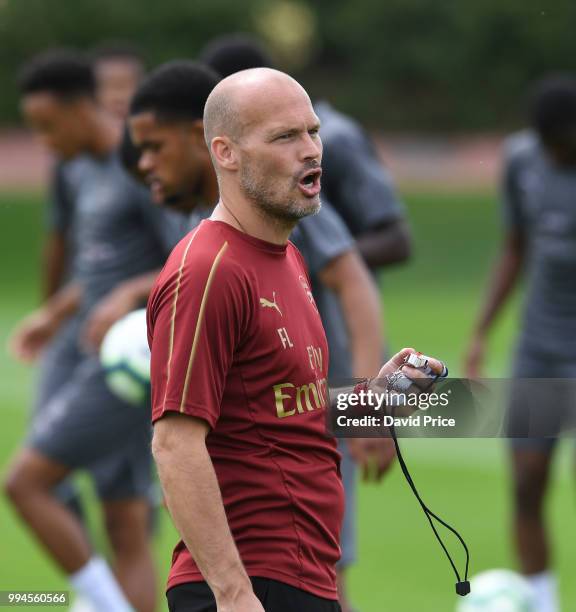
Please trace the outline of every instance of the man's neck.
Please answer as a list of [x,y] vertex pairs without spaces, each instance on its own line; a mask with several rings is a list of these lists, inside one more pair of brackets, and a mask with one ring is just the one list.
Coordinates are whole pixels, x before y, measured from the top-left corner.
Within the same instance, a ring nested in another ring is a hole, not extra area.
[[254,205],[241,195],[235,197],[231,194],[222,193],[221,197],[210,218],[228,223],[237,229],[249,235],[274,244],[285,245],[296,223],[289,225],[258,211]]
[[218,202],[219,196],[219,188],[216,175],[210,159],[207,155],[202,173],[201,190],[202,203],[207,207],[213,207]]

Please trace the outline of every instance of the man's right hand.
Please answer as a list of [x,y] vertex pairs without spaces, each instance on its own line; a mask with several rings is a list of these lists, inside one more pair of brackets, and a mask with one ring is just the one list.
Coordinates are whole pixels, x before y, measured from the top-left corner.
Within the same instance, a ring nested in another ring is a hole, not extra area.
[[478,379],[481,375],[485,352],[485,339],[481,336],[475,336],[472,341],[466,354],[464,368],[466,377],[472,379]]
[[71,282],[60,290],[53,296],[39,309],[35,311],[20,322],[13,333],[8,343],[9,350],[15,358],[28,363],[36,360],[64,322],[78,310],[82,295],[82,288],[77,282]]
[[[418,352],[413,348],[404,348],[393,356],[390,360],[383,365],[379,372],[378,376],[370,382],[370,386],[379,391],[387,390],[387,384],[386,377],[392,374],[396,371],[401,368],[406,375],[415,382],[420,379],[429,380],[428,376],[412,366],[406,364],[406,358],[412,354]],[[437,375],[441,374],[444,368],[444,364],[437,359],[428,356],[428,365]]]
[[59,326],[58,320],[45,308],[42,308],[29,315],[20,322],[10,337],[8,346],[11,353],[15,358],[26,363],[34,362],[53,337],[57,331]]

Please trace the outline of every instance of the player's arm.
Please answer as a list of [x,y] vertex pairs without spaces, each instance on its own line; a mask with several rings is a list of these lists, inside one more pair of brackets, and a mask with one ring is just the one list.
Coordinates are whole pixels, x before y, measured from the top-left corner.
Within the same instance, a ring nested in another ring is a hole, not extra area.
[[[355,248],[353,241],[345,225],[329,204],[325,202],[319,214],[301,221],[299,231],[295,238],[305,254],[310,271],[328,288],[332,290],[338,298],[347,328],[352,360],[352,372],[355,377],[375,376],[380,369],[383,338],[379,296],[365,264]],[[352,457],[362,469],[366,479],[372,474],[378,481],[388,469],[395,456],[392,441],[384,438],[369,439],[351,439],[347,441]]]
[[484,301],[479,314],[465,358],[465,369],[467,377],[476,378],[480,375],[485,352],[485,347],[488,334],[493,324],[512,292],[521,274],[525,257],[525,221],[522,203],[522,191],[519,186],[518,171],[521,166],[521,158],[516,158],[513,151],[507,153],[502,180],[502,203],[506,230],[500,251],[491,273]]
[[[348,333],[352,358],[352,370],[354,378],[360,378],[376,376],[380,369],[383,343],[382,326],[382,316],[379,297],[375,285],[365,264],[356,249],[351,249],[327,264],[318,274],[322,283],[333,291],[338,297]],[[372,474],[377,481],[384,475],[394,460],[395,452],[392,440],[383,438],[348,439],[347,443],[352,458],[361,468],[366,481]]]
[[353,376],[357,378],[375,376],[380,368],[383,342],[382,325],[382,316],[379,296],[374,283],[366,266],[355,249],[351,249],[332,260],[318,273],[322,283],[336,294],[339,300],[348,332],[353,362]]
[[377,268],[404,262],[410,258],[411,252],[411,238],[408,225],[403,219],[397,219],[389,222],[385,222],[378,227],[367,231],[357,236],[357,247],[367,265],[371,268]]
[[69,283],[46,301],[42,307],[32,313],[22,320],[13,333],[9,341],[9,349],[15,357],[25,362],[31,362],[35,360],[60,328],[62,324],[78,310],[80,304],[82,292],[81,286],[77,283]]
[[485,299],[481,308],[466,357],[466,376],[473,378],[479,377],[485,352],[485,346],[488,334],[498,315],[507,301],[517,283],[523,267],[525,248],[524,238],[519,232],[509,232],[504,239],[500,253],[493,267],[488,284]]
[[364,133],[358,128],[333,137],[325,147],[325,154],[331,190],[338,194],[339,205],[348,212],[340,211],[345,217],[355,219],[354,233],[359,251],[369,268],[377,268],[405,261],[410,257],[411,249],[410,231],[405,218],[404,208],[399,199],[389,173],[378,157],[376,151]]
[[43,291],[44,299],[46,300],[53,296],[64,284],[66,274],[68,253],[67,242],[65,234],[58,230],[52,230],[47,234],[43,251],[43,269],[42,273],[43,281]]
[[72,226],[73,210],[73,202],[69,196],[65,176],[63,163],[59,163],[54,167],[51,179],[50,194],[47,204],[47,223],[48,229],[44,246],[42,270],[43,295],[45,300],[50,298],[65,285],[67,270],[69,266],[69,235]]
[[218,610],[259,611],[263,609],[253,592],[250,580],[242,563],[228,524],[216,475],[204,441],[210,427],[205,421],[189,416],[171,413],[167,414],[155,423],[152,448],[167,506],[178,531],[215,596]]
[[82,336],[83,344],[92,349],[98,349],[111,326],[119,319],[146,302],[159,273],[160,269],[155,270],[139,275],[120,284],[97,303],[92,310],[85,324]]

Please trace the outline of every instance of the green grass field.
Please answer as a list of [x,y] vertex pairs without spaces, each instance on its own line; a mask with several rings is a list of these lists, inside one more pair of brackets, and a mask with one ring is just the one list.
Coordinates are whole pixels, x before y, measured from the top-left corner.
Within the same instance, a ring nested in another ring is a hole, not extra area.
[[[495,250],[498,232],[496,207],[491,195],[462,194],[458,195],[414,195],[406,197],[414,231],[414,256],[412,264],[388,272],[382,282],[387,333],[392,350],[406,344],[442,357],[456,374]],[[362,612],[420,612],[450,612],[455,605],[454,582],[451,570],[397,466],[380,486],[361,486],[359,504],[360,562],[350,571],[350,588],[353,600]],[[471,549],[471,573],[494,567],[515,567],[509,536],[508,480],[505,444],[496,440],[435,440],[402,440],[403,451],[417,485],[429,506],[461,531]],[[39,196],[0,195],[0,221],[3,231],[2,285],[0,307],[0,414],[0,476],[24,433],[33,389],[34,371],[12,361],[3,349],[10,328],[38,302],[38,274],[42,234],[42,208]],[[24,530],[5,503],[0,498],[0,589],[65,590],[66,582]],[[549,506],[564,609],[571,609],[568,603],[576,600],[576,585],[570,578],[570,569],[576,565],[576,549],[567,540],[574,520],[569,446],[559,454]],[[505,376],[515,327],[517,306],[510,308],[493,335],[488,373]],[[154,544],[160,580],[164,581],[176,535],[165,514]],[[92,501],[90,519],[96,543],[103,541],[96,505]],[[451,546],[461,567],[463,557],[455,544]]]

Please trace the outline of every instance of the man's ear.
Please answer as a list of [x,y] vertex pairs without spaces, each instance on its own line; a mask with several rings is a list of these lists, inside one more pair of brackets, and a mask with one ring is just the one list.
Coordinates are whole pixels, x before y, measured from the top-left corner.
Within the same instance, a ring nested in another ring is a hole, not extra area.
[[228,170],[236,170],[238,167],[237,153],[233,143],[227,136],[219,136],[214,138],[213,138],[210,144],[211,153],[216,163],[222,168]]

